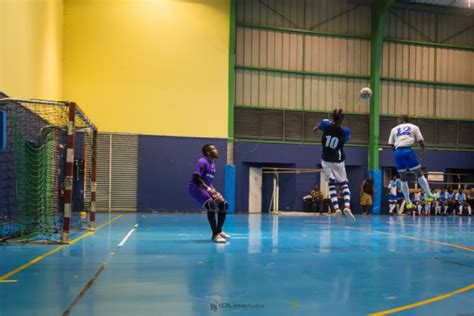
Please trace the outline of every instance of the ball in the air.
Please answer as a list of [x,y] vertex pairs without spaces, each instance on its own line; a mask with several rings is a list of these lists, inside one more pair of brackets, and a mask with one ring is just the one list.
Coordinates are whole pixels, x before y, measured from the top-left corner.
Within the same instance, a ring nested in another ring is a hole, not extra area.
[[81,211],[80,214],[80,218],[82,219],[86,219],[87,215],[87,212],[83,211]]
[[372,95],[372,90],[370,88],[366,87],[365,87],[360,90],[360,98],[364,100],[369,100]]

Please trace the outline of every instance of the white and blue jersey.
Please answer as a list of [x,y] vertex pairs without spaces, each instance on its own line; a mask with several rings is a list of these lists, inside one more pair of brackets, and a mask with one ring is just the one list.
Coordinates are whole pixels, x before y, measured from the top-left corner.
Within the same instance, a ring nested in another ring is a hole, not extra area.
[[464,205],[464,204],[466,200],[466,195],[463,193],[457,193],[455,196],[455,200],[457,200],[459,205]]
[[399,172],[404,172],[408,170],[412,170],[420,167],[418,160],[412,148],[413,144],[416,142],[423,141],[423,137],[418,126],[408,123],[403,123],[393,128],[391,131],[388,143],[395,147],[395,161],[396,167]]
[[401,180],[399,179],[395,180],[391,180],[389,183],[389,192],[388,201],[391,202],[396,202],[398,198],[397,193],[397,189],[400,188],[400,184]]
[[447,192],[443,191],[441,191],[440,193],[439,191],[438,197],[438,201],[442,202],[443,203],[445,202],[448,197],[448,196]]
[[448,200],[454,201],[453,200],[455,199],[455,193],[448,193],[447,197],[448,195]]

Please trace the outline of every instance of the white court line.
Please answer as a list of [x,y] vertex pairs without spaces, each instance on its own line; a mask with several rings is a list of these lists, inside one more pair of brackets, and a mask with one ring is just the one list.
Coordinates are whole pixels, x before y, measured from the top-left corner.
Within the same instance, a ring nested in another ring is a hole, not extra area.
[[134,227],[136,228],[131,229],[128,233],[122,240],[118,245],[118,247],[122,247],[126,242],[128,239],[134,232],[138,226],[138,225],[137,223]]

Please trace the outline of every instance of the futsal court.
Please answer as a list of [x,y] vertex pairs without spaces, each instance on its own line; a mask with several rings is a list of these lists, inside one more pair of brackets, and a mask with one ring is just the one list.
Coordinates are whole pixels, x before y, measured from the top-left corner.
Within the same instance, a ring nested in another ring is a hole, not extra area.
[[474,0],[0,0],[0,316],[117,316],[294,315],[355,316],[359,315],[474,316]]
[[[423,218],[376,216],[359,218],[356,226],[337,226],[333,217],[321,216],[290,217],[263,215],[234,215],[229,220],[227,229],[233,239],[227,244],[209,244],[207,231],[201,229],[205,217],[200,215],[150,214],[115,214],[110,216],[100,215],[101,228],[93,234],[59,250],[57,246],[32,246],[2,247],[2,273],[18,268],[18,262],[27,263],[48,251],[57,251],[38,262],[14,272],[6,279],[13,283],[2,283],[1,304],[2,315],[62,315],[66,310],[72,315],[234,315],[299,315],[303,314],[330,315],[385,315],[395,313],[402,315],[468,315],[472,309],[471,277],[473,266],[473,224],[470,218]],[[89,282],[93,282],[88,290],[83,289]]]

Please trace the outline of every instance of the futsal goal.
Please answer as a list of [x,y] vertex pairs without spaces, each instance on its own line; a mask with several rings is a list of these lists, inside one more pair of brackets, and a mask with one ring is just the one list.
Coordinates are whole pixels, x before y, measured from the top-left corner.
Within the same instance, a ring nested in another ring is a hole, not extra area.
[[[298,168],[264,167],[262,170],[262,174],[267,174],[272,176],[272,193],[269,208],[269,213],[275,215],[313,215],[317,213],[310,213],[292,210],[282,210],[280,206],[280,193],[281,189],[280,180],[281,176],[293,177],[306,176],[310,176],[308,183],[314,183],[315,179],[319,176],[319,190],[323,197],[329,197],[328,188],[328,184],[324,176],[320,175],[322,170],[314,168]],[[309,186],[307,193],[312,189]]]
[[72,229],[95,229],[97,129],[76,103],[28,99],[0,98],[0,115],[2,119],[0,155],[0,240],[49,241],[68,243]]

